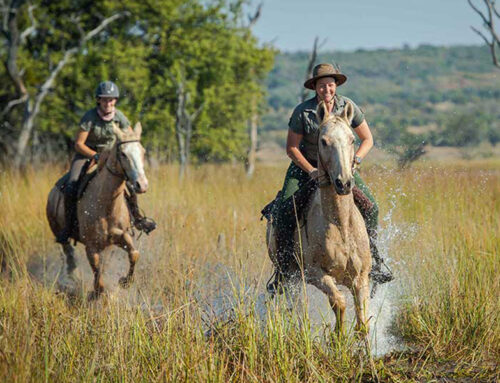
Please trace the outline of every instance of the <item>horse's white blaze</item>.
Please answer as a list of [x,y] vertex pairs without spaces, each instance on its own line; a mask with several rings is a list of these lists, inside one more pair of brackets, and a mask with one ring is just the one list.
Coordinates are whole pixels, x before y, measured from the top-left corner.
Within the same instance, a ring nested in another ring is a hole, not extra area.
[[325,167],[333,182],[338,179],[344,185],[352,179],[352,160],[354,155],[353,146],[354,135],[347,126],[344,120],[334,117],[330,117],[324,122],[324,126],[321,133],[323,139],[326,141],[327,145],[320,143],[319,154]]
[[145,192],[148,187],[148,182],[147,178],[145,174],[142,148],[138,142],[128,143],[123,145],[122,150],[127,156],[131,163],[131,171],[136,174],[137,178],[136,181],[140,187],[140,192]]

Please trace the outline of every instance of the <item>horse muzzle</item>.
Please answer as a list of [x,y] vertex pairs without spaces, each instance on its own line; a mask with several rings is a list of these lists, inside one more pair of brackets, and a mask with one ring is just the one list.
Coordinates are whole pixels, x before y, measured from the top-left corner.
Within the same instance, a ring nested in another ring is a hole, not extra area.
[[148,181],[146,177],[139,177],[136,181],[132,183],[134,190],[136,193],[141,194],[146,192],[148,188]]
[[354,182],[353,178],[351,178],[345,182],[342,182],[338,177],[334,182],[334,186],[337,193],[337,194],[341,195],[345,195],[349,194],[352,190],[353,185],[354,187]]

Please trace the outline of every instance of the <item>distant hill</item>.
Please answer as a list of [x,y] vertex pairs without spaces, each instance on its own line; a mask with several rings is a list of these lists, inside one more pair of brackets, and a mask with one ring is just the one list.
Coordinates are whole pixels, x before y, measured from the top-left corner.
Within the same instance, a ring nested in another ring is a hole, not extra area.
[[[367,120],[374,131],[377,145],[386,148],[423,140],[435,146],[473,146],[485,141],[495,144],[500,141],[500,71],[492,66],[489,51],[486,47],[470,46],[439,47],[424,45],[417,48],[362,50],[351,52],[331,52],[319,54],[317,62],[336,62],[348,77],[348,82],[339,88],[337,92],[351,98],[365,111]],[[289,116],[298,102],[304,81],[309,52],[277,54],[273,69],[267,79],[268,99],[268,110],[262,120],[264,138],[283,144]]]

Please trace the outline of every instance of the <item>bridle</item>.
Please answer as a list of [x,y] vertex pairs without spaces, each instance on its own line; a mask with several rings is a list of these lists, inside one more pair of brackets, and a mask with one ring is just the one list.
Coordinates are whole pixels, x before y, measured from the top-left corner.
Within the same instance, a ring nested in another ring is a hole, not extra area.
[[[324,124],[330,119],[330,117],[325,121],[321,122],[318,128],[319,132],[318,139],[318,155],[320,164],[323,169],[324,174],[322,176],[318,177],[318,184],[319,188],[323,188],[332,185],[332,180],[327,168],[324,164],[322,157],[319,150],[321,143],[320,144],[321,138],[321,129]],[[326,178],[323,180],[319,179],[321,178]]]
[[119,164],[121,168],[121,174],[120,172],[116,172],[109,167],[107,159],[105,165],[105,166],[108,171],[114,176],[124,179],[126,181],[130,181],[129,177],[126,172],[121,160],[121,155],[120,157],[119,150],[120,146],[124,144],[136,142],[140,142],[140,140],[135,139],[137,140],[129,140],[120,142],[116,144],[116,156]]
[[[319,127],[318,144],[318,152],[319,162],[321,166],[323,169],[324,174],[322,176],[318,177],[318,187],[321,188],[327,187],[331,185],[332,185],[332,178],[328,171],[327,167],[325,166],[321,155],[319,150],[321,143],[320,144],[321,138],[321,127],[331,118],[329,117],[328,119],[320,123]],[[355,168],[354,166],[352,170],[354,174]],[[321,178],[326,178],[322,181]]]

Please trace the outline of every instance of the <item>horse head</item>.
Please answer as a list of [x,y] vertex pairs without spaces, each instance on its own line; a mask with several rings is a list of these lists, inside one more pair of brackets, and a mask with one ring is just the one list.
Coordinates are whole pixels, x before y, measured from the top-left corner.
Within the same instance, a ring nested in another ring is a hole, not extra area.
[[320,130],[318,146],[318,159],[320,175],[327,178],[334,186],[338,195],[345,195],[350,193],[354,185],[352,163],[354,156],[354,145],[355,137],[350,128],[351,123],[354,111],[352,104],[348,102],[341,116],[329,115],[324,102],[319,102],[317,109],[318,122],[320,125]]
[[113,124],[113,129],[116,139],[114,144],[105,160],[108,167],[108,160],[114,171],[107,167],[115,175],[121,175],[125,180],[129,182],[137,193],[145,193],[148,188],[148,181],[144,169],[144,160],[145,150],[140,142],[142,131],[142,127],[139,122],[135,124],[134,129],[129,129],[126,131],[121,130],[117,125]]

